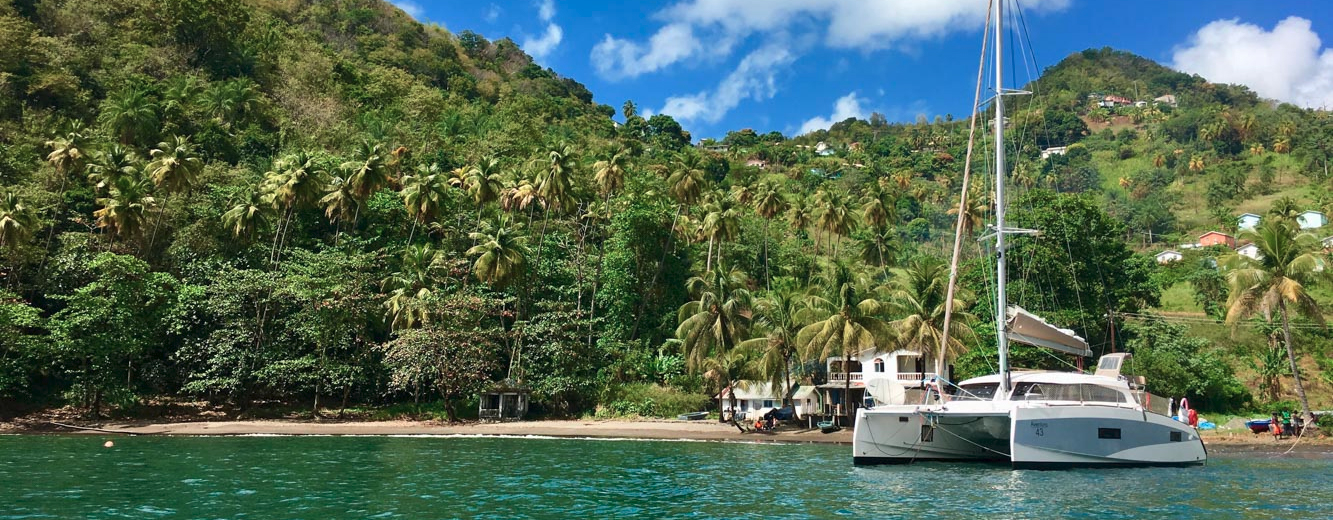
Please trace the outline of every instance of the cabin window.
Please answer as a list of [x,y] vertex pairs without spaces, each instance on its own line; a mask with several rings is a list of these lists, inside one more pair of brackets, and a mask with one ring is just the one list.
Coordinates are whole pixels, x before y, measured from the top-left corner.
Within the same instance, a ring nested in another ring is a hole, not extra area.
[[1175,431],[1170,432],[1170,442],[1182,442],[1182,436],[1181,432]]
[[768,408],[773,407],[774,400],[764,400],[763,402],[763,406],[764,408]]
[[967,399],[976,399],[987,400],[993,398],[1000,385],[997,383],[974,383],[960,386],[956,397]]
[[1121,429],[1117,428],[1098,428],[1098,439],[1121,439]]
[[1103,370],[1115,370],[1119,369],[1120,358],[1116,357],[1106,357],[1101,360],[1098,369]]
[[885,372],[885,364],[883,359],[877,358],[873,362],[874,368],[874,372],[881,373]]
[[1123,393],[1113,388],[1098,385],[1082,384],[1083,394],[1083,400],[1091,402],[1101,402],[1124,403],[1128,401]]

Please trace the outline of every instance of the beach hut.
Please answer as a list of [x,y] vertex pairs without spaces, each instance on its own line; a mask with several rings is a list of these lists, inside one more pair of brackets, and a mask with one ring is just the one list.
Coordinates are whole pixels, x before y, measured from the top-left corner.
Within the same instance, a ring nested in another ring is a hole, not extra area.
[[478,416],[481,421],[518,421],[523,419],[528,407],[531,390],[524,385],[511,379],[507,378],[496,383],[489,389],[480,395]]

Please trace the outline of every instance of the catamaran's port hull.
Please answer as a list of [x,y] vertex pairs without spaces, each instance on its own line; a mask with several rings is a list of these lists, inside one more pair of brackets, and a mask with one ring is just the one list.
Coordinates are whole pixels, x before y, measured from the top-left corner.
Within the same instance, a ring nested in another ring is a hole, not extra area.
[[932,461],[953,462],[1008,462],[1010,420],[1008,414],[980,413],[965,414],[955,413],[941,413],[935,410],[893,406],[891,410],[878,409],[864,410],[858,414],[853,439],[854,465],[897,464]]

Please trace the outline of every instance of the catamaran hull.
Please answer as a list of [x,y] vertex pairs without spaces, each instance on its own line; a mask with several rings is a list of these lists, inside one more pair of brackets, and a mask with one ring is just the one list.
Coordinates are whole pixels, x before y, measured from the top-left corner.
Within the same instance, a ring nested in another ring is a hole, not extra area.
[[1055,469],[1082,467],[1192,466],[1204,464],[1207,458],[1206,449],[1194,428],[1166,417],[1130,408],[1107,406],[1072,405],[1068,406],[1020,406],[1013,409],[1010,453],[1014,468],[1041,469]]
[[931,461],[960,462],[1009,462],[1008,437],[1010,431],[1009,416],[1003,413],[955,413],[911,407],[891,407],[891,409],[863,409],[858,412],[853,437],[854,465],[900,464]]

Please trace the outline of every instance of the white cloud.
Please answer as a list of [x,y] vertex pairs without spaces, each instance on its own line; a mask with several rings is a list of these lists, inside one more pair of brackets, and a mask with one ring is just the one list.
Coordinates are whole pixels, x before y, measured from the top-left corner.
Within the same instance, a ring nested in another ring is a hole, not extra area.
[[862,107],[863,100],[858,97],[854,91],[836,100],[833,112],[828,118],[817,116],[805,121],[800,128],[798,135],[805,134],[817,130],[829,128],[833,124],[851,117],[862,119],[868,119],[868,111]]
[[410,0],[392,0],[391,3],[415,19],[421,20],[424,14],[424,8],[419,4]]
[[503,12],[503,10],[499,5],[492,3],[486,12],[483,16],[484,20],[489,23],[494,23],[500,16]]
[[[608,78],[636,77],[703,54],[724,56],[729,54],[734,42],[754,35],[769,36],[813,31],[828,47],[864,50],[893,47],[906,40],[936,37],[952,32],[974,30],[982,25],[986,15],[983,3],[965,0],[769,0],[760,8],[751,0],[684,0],[654,15],[665,24],[645,45],[608,35],[593,51],[592,60],[599,73]],[[1058,10],[1066,7],[1070,0],[1028,0],[1024,7],[1031,12]],[[711,42],[705,50],[701,42]]]
[[592,64],[599,74],[610,79],[618,79],[638,76],[645,73],[653,72],[680,61],[697,55],[703,51],[703,44],[695,37],[692,27],[687,24],[668,24],[657,31],[648,41],[647,47],[631,41],[615,38],[608,34],[603,40],[594,46],[591,54]]
[[690,95],[674,96],[667,99],[664,106],[658,113],[668,114],[683,122],[695,121],[717,122],[728,112],[745,100],[765,100],[773,97],[777,91],[777,74],[795,60],[796,56],[783,45],[770,44],[753,51],[740,62],[736,69],[720,82],[715,89]]
[[561,27],[554,23],[555,9],[554,0],[544,0],[538,4],[538,17],[547,24],[545,31],[540,37],[536,38],[529,37],[525,38],[521,46],[529,54],[539,60],[543,59],[558,47],[563,38],[563,31]]
[[1323,49],[1319,35],[1313,31],[1309,20],[1293,16],[1282,20],[1270,32],[1256,25],[1241,23],[1237,20],[1217,20],[1203,27],[1192,37],[1187,45],[1175,50],[1172,65],[1181,71],[1198,74],[1212,81],[1246,85],[1262,96],[1308,107],[1333,107],[1333,49]]

